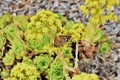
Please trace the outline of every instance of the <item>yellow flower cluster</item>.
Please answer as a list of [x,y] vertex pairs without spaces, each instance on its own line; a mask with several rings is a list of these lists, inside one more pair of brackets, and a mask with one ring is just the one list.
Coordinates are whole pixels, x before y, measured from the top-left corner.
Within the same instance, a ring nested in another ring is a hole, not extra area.
[[97,75],[92,73],[93,74],[85,73],[81,73],[80,75],[76,75],[72,77],[72,80],[99,80],[98,76]]
[[[7,79],[10,80],[8,79],[13,80],[37,80],[37,79],[41,80],[41,77],[39,76],[39,72],[38,72],[36,67],[34,65],[30,65],[23,63],[17,63],[17,65],[12,68],[14,69],[12,69],[10,74],[10,78]],[[22,67],[21,68],[21,66],[22,66]]]
[[[119,20],[117,18],[112,11],[112,9],[115,5],[119,5],[119,1],[117,0],[85,0],[86,4],[81,6],[80,8],[83,12],[85,15],[90,15],[90,20],[89,18],[90,23],[97,24],[103,24],[107,21],[110,20],[114,20],[114,22],[117,22]],[[110,12],[111,13],[106,14],[105,12],[106,10]]]
[[[50,29],[52,33],[53,32],[57,32],[55,31],[60,28],[62,24],[61,23],[59,19],[58,20],[58,15],[50,11],[43,10],[39,12],[35,15],[36,16],[31,17],[30,21],[31,19],[31,22],[28,26],[29,29],[34,29],[35,28],[39,30],[40,32],[45,34],[49,33]],[[49,28],[49,32],[48,30]]]
[[85,40],[86,36],[86,29],[84,24],[80,23],[75,23],[71,25],[73,26],[69,29],[65,29],[64,34],[65,35],[70,35],[71,36],[71,40],[74,42],[76,42],[80,40]]
[[44,48],[44,51],[50,50],[51,49],[47,49],[49,45],[50,46],[54,46],[54,39],[56,35],[57,32],[57,34],[61,32],[62,25],[61,21],[58,16],[58,15],[50,11],[44,10],[43,10],[39,12],[34,16],[30,18],[31,22],[29,23],[27,27],[27,31],[25,32],[27,44],[28,44],[28,48],[38,52],[41,52]]

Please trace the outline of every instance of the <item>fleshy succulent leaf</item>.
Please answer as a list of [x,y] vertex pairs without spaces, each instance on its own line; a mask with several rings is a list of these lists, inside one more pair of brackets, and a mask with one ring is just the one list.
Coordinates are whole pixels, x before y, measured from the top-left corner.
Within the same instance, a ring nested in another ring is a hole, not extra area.
[[0,51],[2,49],[6,42],[6,40],[1,31],[0,32]]
[[34,60],[34,64],[35,63],[37,67],[40,72],[46,71],[50,65],[50,64],[52,61],[53,60],[52,57],[51,57],[48,55],[39,55],[41,56],[36,56]]
[[105,54],[109,52],[109,51],[112,47],[111,42],[110,41],[106,41],[106,42],[101,43],[99,47],[99,52],[103,54]]
[[21,59],[24,55],[25,57],[25,53],[26,54],[24,50],[25,50],[25,47],[23,42],[19,39],[16,38],[12,40],[11,43],[12,47],[11,45],[11,51],[15,56],[17,59]]
[[63,63],[62,65],[61,61],[58,60],[53,63],[52,64],[49,70],[48,71],[48,78],[51,80],[66,80],[64,75],[63,74]]
[[5,57],[3,59],[3,63],[6,65],[13,65],[15,57],[13,53],[9,52],[7,53],[6,53]]
[[14,24],[18,25],[19,27],[22,31],[26,31],[27,30],[28,18],[27,16],[21,15],[22,16],[18,16],[14,17]]

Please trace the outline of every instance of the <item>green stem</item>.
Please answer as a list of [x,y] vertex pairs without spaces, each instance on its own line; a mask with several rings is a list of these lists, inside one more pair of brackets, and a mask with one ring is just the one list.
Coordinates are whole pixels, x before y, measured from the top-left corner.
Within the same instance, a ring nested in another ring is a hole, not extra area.
[[74,69],[77,69],[78,67],[78,42],[76,42],[76,46],[75,59],[75,64]]
[[67,65],[65,61],[64,60],[64,56],[61,56],[61,61],[64,66],[63,67],[63,73],[65,76],[66,80],[71,80],[68,74],[68,70],[74,72],[74,69],[68,66]]

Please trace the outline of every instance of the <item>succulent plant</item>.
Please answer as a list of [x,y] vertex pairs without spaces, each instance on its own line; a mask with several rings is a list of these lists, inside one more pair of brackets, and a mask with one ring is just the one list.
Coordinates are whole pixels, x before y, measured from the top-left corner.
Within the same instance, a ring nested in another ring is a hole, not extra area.
[[73,57],[72,54],[72,49],[70,48],[68,48],[64,50],[64,57],[72,58]]
[[29,18],[28,17],[23,15],[18,15],[20,16],[15,16],[13,19],[15,25],[19,26],[19,27],[22,31],[26,31],[27,29],[28,20]]
[[89,44],[96,44],[94,43],[102,41],[103,38],[103,41],[105,37],[102,36],[105,36],[103,31],[98,28],[94,27],[94,25],[93,24],[89,24],[86,30],[87,32],[86,31],[87,37],[86,35],[86,40],[88,43]]
[[0,49],[1,51],[4,45],[5,45],[6,41],[5,37],[3,35],[2,31],[0,29]]
[[9,51],[10,52],[6,53],[5,57],[3,58],[3,62],[6,66],[11,65],[13,65],[15,57],[14,54]]
[[13,39],[17,37],[18,37],[18,30],[12,22],[11,24],[7,25],[8,26],[4,28],[3,31],[5,34],[7,39],[11,41]]
[[12,21],[12,16],[8,13],[6,14],[5,14],[1,17],[0,18],[0,29],[2,29],[6,27],[6,25],[10,24]]
[[3,55],[2,51],[0,51],[0,59],[1,59]]
[[39,71],[41,72],[45,71],[49,68],[50,64],[53,60],[53,58],[48,55],[39,55],[41,56],[36,56],[34,60],[34,62],[36,65]]
[[64,75],[63,72],[63,63],[62,65],[61,61],[57,60],[59,61],[55,61],[54,64],[53,62],[49,70],[48,71],[48,76],[47,77],[51,80],[66,80]]
[[3,70],[1,71],[0,72],[0,76],[4,79],[9,77],[10,71],[8,70]]
[[30,18],[31,21],[28,25],[27,30],[25,34],[27,43],[29,49],[33,49],[35,51],[40,52],[41,48],[42,50],[45,45],[51,46],[49,45],[54,45],[54,39],[57,32],[58,34],[61,30],[62,26],[61,22],[58,18],[58,15],[49,11],[48,11],[43,10],[39,12],[34,16]]
[[112,44],[111,41],[107,40],[106,42],[101,43],[99,47],[99,51],[100,53],[104,54],[108,53],[111,48],[112,48]]
[[23,62],[26,64],[30,65],[34,65],[33,60],[32,60],[29,58],[25,56],[23,56]]
[[11,43],[11,51],[15,56],[17,59],[21,59],[22,57],[26,55],[25,50],[24,42],[23,42],[18,38],[19,39],[16,38],[12,40]]
[[86,36],[86,32],[85,25],[81,23],[77,23],[73,24],[72,23],[68,23],[67,25],[66,23],[65,30],[63,32],[64,35],[71,36],[71,38],[72,42],[76,42],[82,40],[84,40]]
[[74,75],[72,78],[72,80],[99,80],[99,78],[96,74],[90,73],[92,74],[86,73],[82,73],[78,75]]
[[37,80],[37,79],[41,80],[40,75],[35,66],[33,65],[29,65],[25,63],[17,63],[17,65],[13,67],[12,71],[11,69],[10,78],[12,80]]
[[40,52],[40,50],[42,50],[44,48],[45,44],[49,44],[51,40],[50,39],[49,37],[45,36],[45,35],[40,33],[36,30],[29,30],[27,33],[26,37],[28,48],[38,52]]

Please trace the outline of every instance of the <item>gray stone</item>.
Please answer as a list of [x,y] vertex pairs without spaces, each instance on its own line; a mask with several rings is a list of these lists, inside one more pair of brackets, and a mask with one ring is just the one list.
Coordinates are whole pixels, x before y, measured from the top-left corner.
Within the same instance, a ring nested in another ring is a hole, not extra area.
[[19,11],[15,13],[18,15],[26,14],[25,13],[25,11]]
[[120,71],[117,78],[117,80],[120,80]]
[[75,13],[71,12],[69,15],[69,18],[74,18],[78,16],[80,14],[77,12],[73,12]]
[[47,2],[45,0],[40,4],[42,5],[46,5]]
[[71,9],[76,9],[77,7],[77,5],[73,5],[72,4]]
[[119,10],[115,10],[114,12],[117,16],[118,14],[119,16],[120,12]]
[[43,1],[41,0],[37,0],[37,3],[41,3]]
[[107,31],[107,32],[111,31],[111,30],[110,26],[105,26],[105,31]]
[[117,36],[117,41],[120,42],[120,35],[118,38]]
[[109,33],[112,35],[118,34],[118,33],[120,30],[117,28],[116,28]]
[[2,2],[3,6],[2,4],[3,8],[8,7],[9,7],[11,3],[3,1]]
[[116,37],[114,36],[109,36],[109,39],[113,41],[114,42],[116,42]]
[[2,16],[3,15],[0,11],[0,16]]
[[111,50],[111,58],[113,61],[117,61],[118,59],[118,54],[113,50]]
[[2,12],[2,9],[0,7],[0,12]]
[[53,5],[54,7],[58,7],[59,5],[59,0],[55,0],[55,1]]
[[13,0],[3,0],[9,2],[13,2]]
[[23,1],[19,1],[14,5],[20,5],[22,2]]
[[118,49],[119,56],[120,58],[120,49]]
[[12,13],[13,17],[14,16],[18,15],[16,13]]
[[119,14],[118,19],[120,22],[120,16]]

